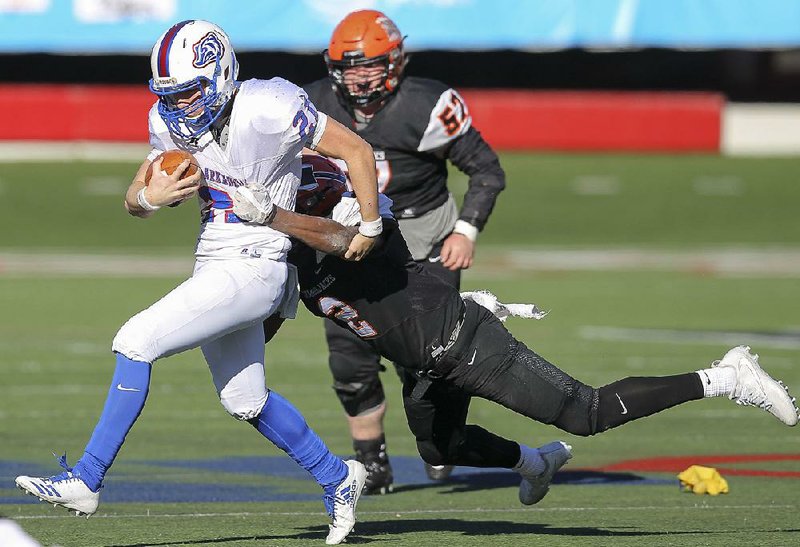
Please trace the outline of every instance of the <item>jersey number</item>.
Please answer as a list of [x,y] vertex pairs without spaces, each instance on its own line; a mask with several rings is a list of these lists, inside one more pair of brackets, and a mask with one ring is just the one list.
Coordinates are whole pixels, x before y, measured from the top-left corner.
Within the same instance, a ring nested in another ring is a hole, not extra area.
[[225,191],[214,188],[210,188],[207,186],[203,186],[197,191],[203,202],[201,209],[201,222],[212,222],[217,214],[217,211],[221,211],[224,216],[224,222],[231,223],[237,223],[242,221],[232,212],[233,203],[230,195]]
[[[297,128],[301,140],[305,142],[309,135],[315,131],[318,118],[318,114],[316,110],[310,102],[307,96],[302,95],[303,101],[303,106],[298,111],[293,119],[293,127]],[[306,113],[306,110],[311,117],[309,121],[309,117]]]
[[359,319],[357,311],[349,305],[337,299],[329,297],[323,297],[319,299],[318,304],[321,311],[327,317],[334,318],[346,323],[350,329],[354,331],[360,338],[371,338],[377,335],[377,331],[366,321]]
[[446,132],[448,136],[452,136],[458,133],[463,123],[466,110],[466,108],[462,101],[454,94],[451,94],[450,101],[451,104],[446,106],[439,115],[438,118],[444,126]]

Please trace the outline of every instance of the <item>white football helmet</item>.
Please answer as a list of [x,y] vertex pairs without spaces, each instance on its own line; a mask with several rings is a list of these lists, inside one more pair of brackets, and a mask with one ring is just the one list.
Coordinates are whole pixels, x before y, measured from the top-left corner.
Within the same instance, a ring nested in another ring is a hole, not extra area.
[[[229,38],[223,30],[215,24],[201,20],[185,20],[169,28],[157,41],[151,53],[151,66],[153,77],[149,82],[150,90],[159,97],[158,112],[173,135],[186,139],[195,138],[207,130],[223,111],[238,85],[238,64]],[[177,94],[184,98],[188,92],[200,90],[200,98],[187,106],[179,107]]]

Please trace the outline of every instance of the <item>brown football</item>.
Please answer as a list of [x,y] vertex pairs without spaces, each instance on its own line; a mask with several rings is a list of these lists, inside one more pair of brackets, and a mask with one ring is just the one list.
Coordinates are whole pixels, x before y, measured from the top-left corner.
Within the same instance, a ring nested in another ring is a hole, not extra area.
[[[197,161],[192,154],[187,151],[176,149],[163,152],[154,159],[153,163],[162,157],[162,171],[168,175],[172,174],[179,165],[185,160],[190,160],[190,165],[180,178],[185,178],[192,175],[198,171],[199,167]],[[145,184],[148,185],[152,175],[152,168],[153,164],[151,163],[146,172],[145,177]]]

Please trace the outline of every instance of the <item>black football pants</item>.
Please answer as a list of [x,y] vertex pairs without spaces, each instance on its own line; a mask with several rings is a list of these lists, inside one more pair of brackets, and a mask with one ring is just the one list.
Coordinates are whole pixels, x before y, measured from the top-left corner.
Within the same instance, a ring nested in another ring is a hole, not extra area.
[[662,377],[627,378],[597,389],[576,380],[516,340],[491,312],[471,302],[467,302],[465,322],[458,340],[436,367],[445,377],[434,381],[421,398],[411,396],[418,377],[413,371],[406,371],[403,389],[404,404],[410,429],[415,436],[420,454],[431,465],[463,465],[477,467],[512,467],[519,461],[519,444],[493,434],[478,426],[465,424],[471,396],[476,396],[496,402],[520,414],[577,435],[592,435],[690,400],[702,398],[703,390],[698,375],[693,373]]

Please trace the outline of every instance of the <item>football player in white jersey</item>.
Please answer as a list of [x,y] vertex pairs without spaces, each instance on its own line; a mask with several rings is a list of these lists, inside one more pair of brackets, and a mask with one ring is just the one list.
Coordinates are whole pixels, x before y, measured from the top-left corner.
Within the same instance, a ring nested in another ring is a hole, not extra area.
[[[292,318],[297,301],[296,277],[286,261],[289,237],[264,225],[273,203],[292,210],[301,172],[301,150],[306,146],[345,161],[367,226],[351,242],[346,256],[356,261],[368,253],[383,226],[378,213],[376,170],[371,147],[362,139],[315,108],[302,89],[283,79],[237,81],[238,65],[228,37],[216,24],[190,19],[174,25],[157,40],[152,53],[150,90],[159,97],[149,114],[151,152],[140,167],[126,194],[125,206],[130,214],[143,218],[168,205],[199,195],[201,223],[193,275],[157,302],[130,319],[117,334],[111,346],[116,355],[116,367],[103,412],[81,459],[70,469],[62,456],[63,473],[47,478],[19,476],[16,485],[43,500],[89,516],[96,511],[103,479],[144,405],[149,388],[152,362],[197,346],[203,351],[223,407],[235,418],[246,421],[311,473],[324,490],[323,500],[332,521],[326,543],[339,544],[355,525],[355,507],[367,474],[363,464],[334,457],[292,404],[265,386],[263,318],[277,312]],[[200,166],[199,173],[180,179],[189,164],[185,161],[170,176],[161,171],[160,153],[174,148],[191,152]],[[145,173],[152,162],[152,178],[145,185]],[[233,214],[234,201],[240,215]]]

